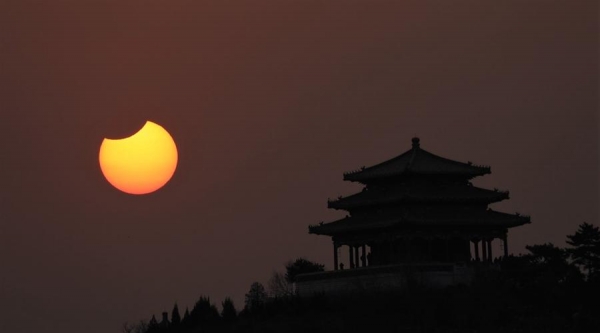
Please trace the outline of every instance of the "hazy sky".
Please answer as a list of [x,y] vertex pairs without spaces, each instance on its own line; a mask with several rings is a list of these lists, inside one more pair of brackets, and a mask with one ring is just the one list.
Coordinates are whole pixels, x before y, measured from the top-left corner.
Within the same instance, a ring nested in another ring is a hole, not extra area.
[[[520,253],[526,244],[552,242],[564,246],[564,237],[584,221],[598,223],[599,180],[598,109],[598,1],[348,1],[58,1],[0,1],[0,332],[117,333],[123,321],[137,321],[169,309],[176,300],[182,310],[206,294],[216,303],[231,295],[239,308],[252,281],[266,282],[273,270],[282,269],[285,261],[301,256],[332,266],[332,245],[328,237],[309,235],[307,225],[337,219],[346,213],[327,210],[327,199],[359,191],[360,186],[342,182],[342,172],[383,161],[410,149],[410,138],[420,136],[422,148],[442,156],[492,166],[492,174],[475,180],[477,186],[510,190],[511,200],[491,206],[498,210],[532,215],[532,224],[509,231],[510,251]],[[98,150],[103,138],[119,138],[136,132],[149,119],[169,129],[179,148],[179,166],[172,181],[160,191],[147,196],[130,196],[113,189],[102,177],[98,162]]]

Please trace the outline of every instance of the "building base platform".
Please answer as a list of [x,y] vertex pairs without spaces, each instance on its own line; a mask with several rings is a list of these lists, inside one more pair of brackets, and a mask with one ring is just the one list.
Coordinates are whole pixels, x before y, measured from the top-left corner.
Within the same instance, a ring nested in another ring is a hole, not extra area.
[[464,263],[432,263],[428,264],[405,264],[367,267],[343,270],[321,272],[298,275],[295,285],[296,293],[303,298],[317,294],[327,294],[331,295],[364,292],[384,292],[392,290],[405,290],[411,287],[419,286],[437,288],[460,285],[470,285],[474,272],[473,267]]

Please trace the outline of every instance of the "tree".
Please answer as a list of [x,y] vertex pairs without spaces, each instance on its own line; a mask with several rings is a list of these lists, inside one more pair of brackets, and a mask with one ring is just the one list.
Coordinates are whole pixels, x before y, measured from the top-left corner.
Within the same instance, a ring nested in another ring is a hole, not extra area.
[[210,303],[210,299],[207,297],[201,296],[194,306],[189,315],[189,321],[191,326],[194,327],[198,325],[212,324],[219,319],[219,314],[217,309],[214,305]]
[[279,298],[282,297],[288,297],[293,295],[293,285],[289,282],[284,274],[274,271],[268,283],[269,294],[273,297]]
[[171,323],[173,326],[177,326],[181,323],[181,319],[177,304],[176,302],[172,311],[171,319]]
[[297,275],[308,273],[324,271],[324,265],[313,262],[303,258],[298,258],[293,262],[289,262],[286,266],[286,276],[285,274],[286,280],[290,283],[295,283]]
[[190,321],[190,314],[188,309],[186,306],[186,309],[184,313],[183,317],[181,321],[181,324],[186,327],[189,327]]
[[567,243],[574,248],[567,250],[575,264],[587,271],[588,280],[600,272],[600,229],[590,224],[584,222],[573,235],[567,235]]
[[142,320],[140,320],[140,321],[135,327],[134,333],[146,333],[148,329],[148,325],[146,321]]
[[247,294],[245,294],[245,309],[249,311],[255,311],[261,309],[265,304],[267,299],[267,295],[264,286],[258,282],[254,282],[251,286]]
[[146,332],[151,333],[157,332],[159,330],[159,326],[155,316],[153,315],[147,326],[147,328]]
[[565,263],[568,256],[567,252],[563,249],[559,248],[551,243],[545,243],[540,245],[527,245],[526,248],[530,253],[529,256],[531,263],[535,264],[539,264],[554,265]]
[[123,323],[121,330],[122,333],[133,333],[135,328],[135,324],[129,324],[128,322],[124,322],[126,323]]
[[222,310],[221,315],[222,319],[226,322],[231,322],[235,320],[237,316],[237,312],[234,305],[234,304],[230,297],[226,297],[224,301],[222,303]]
[[534,283],[541,287],[542,286],[549,288],[568,281],[576,281],[581,280],[581,274],[576,267],[568,262],[568,252],[564,249],[559,248],[551,243],[544,243],[546,244],[526,246],[526,249],[531,253],[523,257],[528,263],[532,281]]
[[142,320],[137,324],[134,324],[124,323],[122,327],[122,333],[146,333],[148,330],[148,325],[146,321]]

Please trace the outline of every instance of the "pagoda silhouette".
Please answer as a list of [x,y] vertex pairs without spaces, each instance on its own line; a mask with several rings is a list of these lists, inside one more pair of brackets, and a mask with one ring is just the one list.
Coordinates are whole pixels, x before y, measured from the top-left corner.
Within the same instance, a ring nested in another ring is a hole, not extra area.
[[[470,282],[473,270],[471,262],[487,264],[493,262],[492,242],[497,239],[502,240],[503,255],[508,256],[508,229],[530,223],[530,217],[517,214],[507,214],[490,209],[487,205],[510,198],[508,191],[490,190],[472,186],[471,179],[491,173],[490,167],[455,161],[438,156],[421,148],[419,138],[412,138],[412,149],[396,157],[376,165],[344,174],[344,180],[363,184],[365,188],[359,193],[328,202],[328,208],[347,211],[348,215],[340,220],[309,226],[309,234],[331,236],[333,243],[333,271],[301,275],[298,279],[297,290],[300,294],[368,288],[372,286],[402,287],[411,280],[427,285],[443,286]],[[347,247],[348,265],[340,264],[340,249]]]

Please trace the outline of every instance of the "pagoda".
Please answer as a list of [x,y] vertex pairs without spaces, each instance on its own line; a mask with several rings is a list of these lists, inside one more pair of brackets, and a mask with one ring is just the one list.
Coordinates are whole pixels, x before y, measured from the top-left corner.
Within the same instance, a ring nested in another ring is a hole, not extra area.
[[331,236],[333,243],[333,253],[334,271],[345,269],[339,260],[340,248],[345,246],[348,250],[348,264],[345,271],[382,267],[416,265],[449,265],[460,264],[466,266],[470,262],[489,262],[493,261],[492,242],[497,239],[502,241],[503,255],[508,256],[507,229],[530,223],[530,217],[517,214],[509,214],[492,210],[487,205],[509,199],[509,192],[475,187],[471,182],[473,178],[491,173],[490,167],[464,163],[440,157],[421,148],[419,138],[412,138],[412,149],[396,157],[376,165],[344,174],[344,180],[364,184],[362,192],[328,201],[328,208],[347,211],[348,215],[340,220],[309,226],[309,234]]

